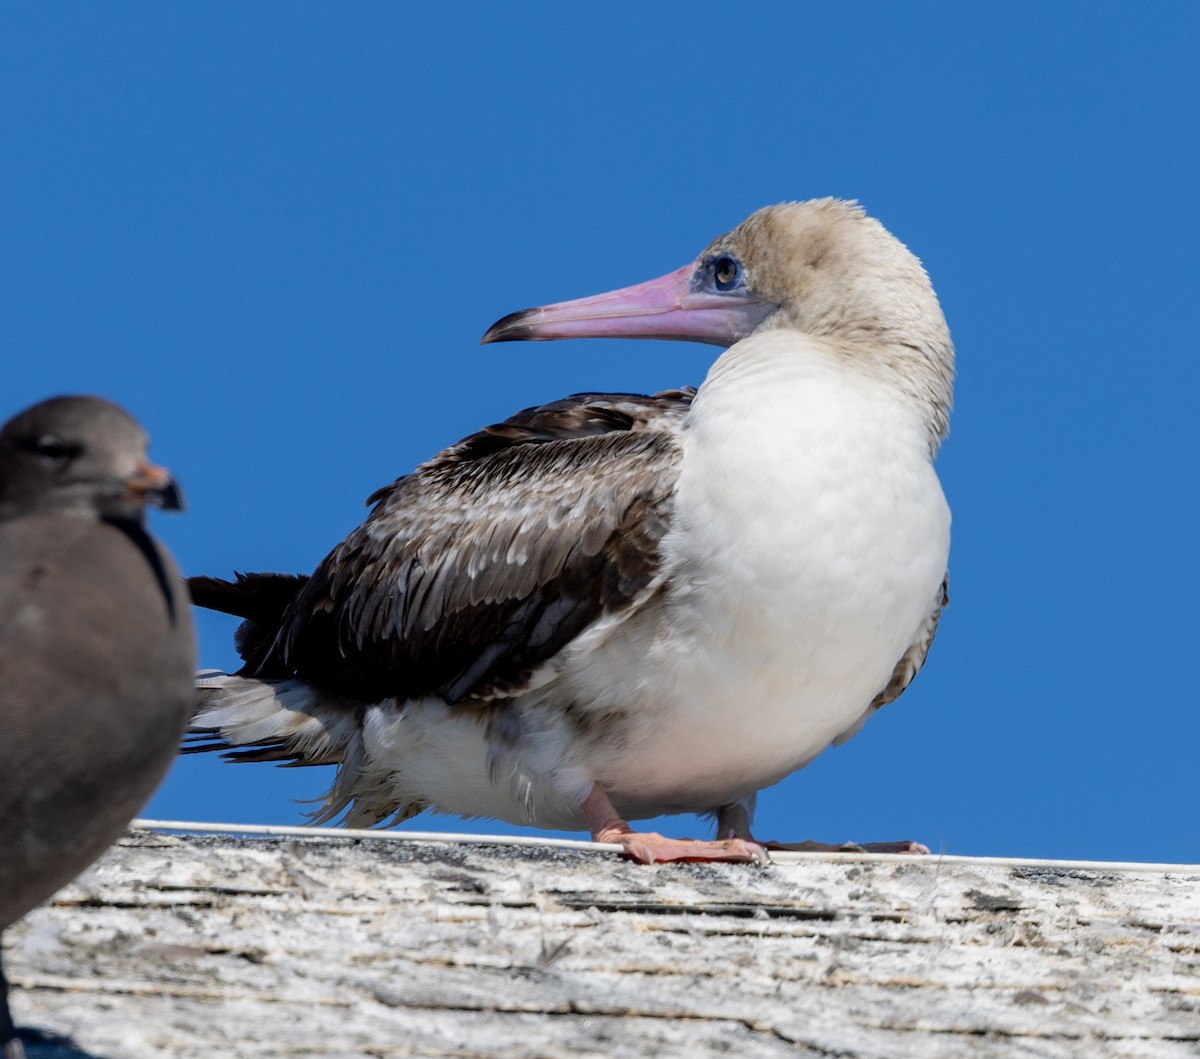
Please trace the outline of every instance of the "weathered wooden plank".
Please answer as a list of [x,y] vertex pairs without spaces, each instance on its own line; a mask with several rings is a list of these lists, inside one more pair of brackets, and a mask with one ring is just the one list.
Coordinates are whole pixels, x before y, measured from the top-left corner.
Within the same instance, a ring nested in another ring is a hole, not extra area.
[[30,1059],[248,1056],[604,1056],[695,1055],[904,1057],[1192,1057],[1200,1055],[1200,870],[1117,872],[915,858],[787,861],[761,869],[735,865],[637,866],[594,851],[389,843],[376,839],[179,837],[135,831],[83,878],[9,932],[6,956],[18,1021],[73,1035],[76,1051],[33,1045]]

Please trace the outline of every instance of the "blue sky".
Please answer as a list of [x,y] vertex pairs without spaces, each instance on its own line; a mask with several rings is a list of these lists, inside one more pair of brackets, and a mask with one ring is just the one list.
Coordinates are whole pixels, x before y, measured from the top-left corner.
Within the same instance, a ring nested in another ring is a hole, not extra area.
[[[1198,652],[1197,351],[1200,7],[1193,4],[770,4],[443,5],[154,3],[7,5],[0,21],[0,333],[2,417],[55,392],[99,392],[124,404],[149,427],[155,456],[184,482],[190,510],[153,523],[188,572],[307,571],[363,517],[368,494],[471,430],[534,403],[589,389],[648,391],[700,381],[715,351],[699,344],[601,341],[479,347],[485,327],[512,309],[608,289],[670,271],[764,203],[828,195],[859,199],[925,261],[958,344],[960,374],[951,435],[937,465],[955,514],[950,605],[926,669],[910,690],[852,741],[761,796],[757,832],[770,838],[916,838],[950,853],[1200,861]],[[194,758],[180,761],[147,811],[156,817],[291,823],[328,782],[327,770],[284,770]],[[231,620],[199,618],[203,664],[232,667]],[[704,822],[682,817],[664,825],[672,834],[705,833]],[[459,823],[422,816],[411,827],[446,829]]]

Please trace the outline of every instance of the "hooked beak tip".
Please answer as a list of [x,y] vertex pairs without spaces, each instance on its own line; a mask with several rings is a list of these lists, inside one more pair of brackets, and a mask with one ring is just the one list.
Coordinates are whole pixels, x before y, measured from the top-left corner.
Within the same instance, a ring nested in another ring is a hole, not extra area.
[[152,504],[169,511],[181,511],[184,507],[184,500],[182,490],[172,475],[164,468],[143,462],[127,484],[127,490],[130,497],[145,504]]
[[536,310],[525,309],[507,315],[492,325],[481,338],[480,344],[535,339],[539,337],[528,324],[528,319]]
[[183,511],[185,507],[183,492],[176,480],[172,477],[158,492],[158,504],[163,510],[176,511]]

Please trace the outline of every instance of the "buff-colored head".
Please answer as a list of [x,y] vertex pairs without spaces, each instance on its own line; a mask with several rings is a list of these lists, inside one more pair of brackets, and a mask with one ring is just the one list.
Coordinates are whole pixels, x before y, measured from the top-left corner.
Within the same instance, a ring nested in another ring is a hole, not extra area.
[[887,377],[924,407],[935,444],[947,431],[955,359],[947,326],[928,277],[917,258],[858,204],[831,198],[767,206],[712,243],[690,264],[658,279],[609,293],[513,313],[486,332],[483,342],[578,337],[645,337],[690,340],[730,346],[756,332],[789,329],[823,340],[850,364]]

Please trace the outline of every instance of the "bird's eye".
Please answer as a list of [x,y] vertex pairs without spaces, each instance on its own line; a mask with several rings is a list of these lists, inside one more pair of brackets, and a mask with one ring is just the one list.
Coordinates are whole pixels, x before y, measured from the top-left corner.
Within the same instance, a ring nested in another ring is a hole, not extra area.
[[43,435],[28,439],[25,447],[39,456],[58,462],[70,460],[80,454],[81,448],[78,444],[66,441],[53,435]]
[[713,276],[717,290],[726,291],[733,289],[740,279],[741,275],[741,266],[737,259],[728,255],[722,255],[713,262]]

